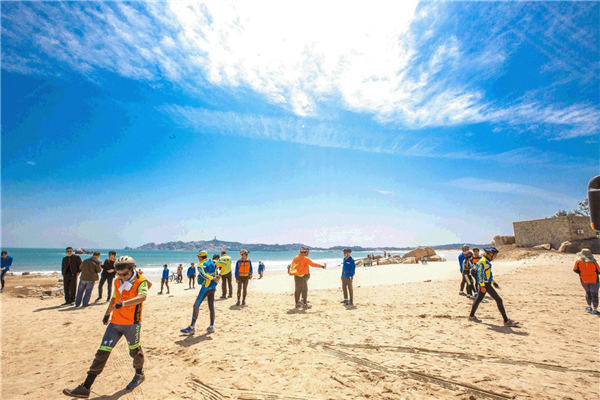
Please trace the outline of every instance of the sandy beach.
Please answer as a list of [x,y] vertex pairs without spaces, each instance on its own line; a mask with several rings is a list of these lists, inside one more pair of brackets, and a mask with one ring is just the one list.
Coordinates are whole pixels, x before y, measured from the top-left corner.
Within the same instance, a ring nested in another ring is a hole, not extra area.
[[[122,390],[134,374],[124,339],[115,347],[105,369],[93,385],[91,399],[429,399],[433,398],[468,399],[598,399],[600,395],[600,319],[585,312],[584,293],[573,270],[574,256],[541,251],[521,260],[501,259],[494,263],[494,271],[509,317],[521,322],[521,328],[506,328],[492,299],[480,306],[477,316],[484,321],[478,324],[467,321],[471,300],[458,295],[459,276],[455,260],[425,265],[393,265],[356,269],[354,309],[341,306],[340,270],[312,270],[308,297],[314,308],[297,312],[293,307],[292,279],[284,274],[273,274],[250,282],[247,307],[235,308],[233,299],[216,301],[216,333],[208,335],[203,332],[208,322],[208,308],[202,304],[195,337],[181,336],[178,330],[188,325],[197,290],[186,290],[187,283],[171,285],[171,295],[157,295],[161,285],[156,281],[144,306],[142,344],[146,358],[145,367],[146,381],[132,393]],[[16,297],[16,286],[55,285],[57,276],[14,276],[7,278],[7,290],[1,295],[2,329],[2,367],[1,394],[3,399],[60,399],[62,389],[82,383],[104,331],[101,320],[107,304],[94,305],[82,310],[60,306],[63,298]]]

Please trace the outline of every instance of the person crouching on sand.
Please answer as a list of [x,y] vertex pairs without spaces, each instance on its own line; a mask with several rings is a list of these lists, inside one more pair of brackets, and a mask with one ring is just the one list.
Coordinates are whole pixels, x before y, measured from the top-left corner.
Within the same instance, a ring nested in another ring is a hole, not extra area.
[[214,331],[215,312],[214,301],[216,289],[220,277],[217,273],[217,268],[215,262],[207,259],[207,251],[199,251],[197,256],[199,261],[198,266],[198,283],[201,288],[193,307],[193,311],[191,323],[188,327],[180,330],[181,333],[189,335],[193,335],[195,332],[195,324],[199,314],[199,308],[205,298],[207,300],[210,317],[210,324],[207,328],[207,333],[213,333]]
[[600,267],[593,256],[592,252],[588,249],[584,248],[577,254],[578,258],[575,263],[573,270],[575,273],[579,274],[582,286],[585,291],[587,304],[586,311],[596,315],[600,313],[598,312],[599,298],[599,289],[600,285],[599,281]]
[[352,251],[351,249],[347,248],[343,250],[344,257],[341,277],[344,300],[341,302],[345,305],[349,306],[353,306],[353,288],[352,284],[355,273],[355,263],[353,259],[350,255]]
[[499,285],[494,281],[492,272],[491,270],[492,266],[491,262],[499,252],[495,247],[492,246],[484,249],[484,255],[476,265],[477,271],[477,281],[480,287],[480,290],[478,295],[473,303],[469,319],[469,321],[478,322],[482,322],[475,315],[475,314],[480,303],[488,292],[496,302],[499,310],[504,320],[504,325],[510,327],[514,327],[518,325],[518,322],[512,320],[507,317],[504,307],[502,298],[498,294],[494,288],[494,286],[499,289]]
[[89,369],[84,383],[73,389],[64,389],[63,394],[73,397],[89,398],[91,387],[97,377],[103,370],[111,352],[122,336],[127,340],[129,347],[129,353],[133,360],[135,374],[131,382],[126,386],[126,390],[132,390],[141,384],[145,378],[142,370],[144,362],[144,355],[140,342],[140,335],[142,316],[142,306],[147,297],[148,289],[148,283],[146,279],[135,271],[135,262],[133,258],[127,256],[123,256],[116,259],[115,266],[117,277],[111,301],[102,320],[104,325],[108,325],[104,334],[101,344]]
[[[248,283],[251,278],[252,280],[253,271],[251,262],[248,258],[248,251],[245,249],[241,249],[240,252],[241,259],[237,261],[235,269],[235,275],[237,286],[237,301],[236,306],[242,306],[246,305],[246,299]],[[240,297],[243,293],[242,300],[240,305]]]
[[307,300],[307,296],[308,288],[307,283],[310,276],[309,271],[309,266],[326,269],[326,265],[312,262],[308,257],[309,251],[308,247],[302,246],[298,255],[293,260],[289,269],[289,274],[294,276],[295,288],[295,307],[300,308],[307,309],[312,307]]

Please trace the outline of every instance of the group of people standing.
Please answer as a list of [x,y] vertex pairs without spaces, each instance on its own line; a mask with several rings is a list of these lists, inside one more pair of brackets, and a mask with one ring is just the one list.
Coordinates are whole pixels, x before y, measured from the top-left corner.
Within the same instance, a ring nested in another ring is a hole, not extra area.
[[110,251],[107,259],[102,264],[99,260],[101,253],[95,251],[91,257],[83,261],[79,255],[75,254],[72,247],[66,247],[66,255],[62,260],[62,266],[61,270],[63,278],[63,285],[65,302],[64,305],[75,305],[75,307],[84,307],[88,306],[96,282],[99,281],[98,290],[98,295],[94,302],[102,300],[103,287],[106,282],[107,285],[107,295],[106,300],[110,301],[112,290],[112,283],[115,276],[114,264],[116,259],[116,251]]

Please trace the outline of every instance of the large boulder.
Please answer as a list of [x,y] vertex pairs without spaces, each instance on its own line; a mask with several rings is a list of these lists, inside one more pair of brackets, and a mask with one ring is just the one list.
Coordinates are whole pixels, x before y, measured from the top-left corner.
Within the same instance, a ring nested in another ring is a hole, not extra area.
[[430,247],[422,247],[411,251],[403,255],[402,258],[405,259],[411,257],[417,257],[421,259],[424,257],[430,257],[436,255],[436,253],[434,249]]
[[580,251],[584,248],[589,248],[592,252],[597,254],[600,253],[600,239],[585,239],[587,240],[571,241],[566,241],[561,244],[558,250],[559,252],[568,253],[574,254]]
[[552,245],[549,243],[544,244],[538,245],[533,247],[534,249],[545,250],[550,250],[552,249]]
[[492,245],[497,246],[495,247],[507,245],[514,244],[516,243],[515,236],[504,236],[498,235],[493,238]]
[[415,257],[403,257],[403,258],[400,263],[403,264],[417,264],[417,258]]
[[436,255],[431,256],[427,258],[427,261],[436,262],[442,262],[446,261],[446,259],[436,254]]

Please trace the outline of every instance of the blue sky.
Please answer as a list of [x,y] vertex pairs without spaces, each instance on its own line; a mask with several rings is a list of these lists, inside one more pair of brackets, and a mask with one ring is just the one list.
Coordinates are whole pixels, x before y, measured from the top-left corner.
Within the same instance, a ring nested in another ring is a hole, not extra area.
[[275,2],[170,2],[2,2],[2,245],[18,247],[110,247],[133,246],[152,241],[219,239],[271,243],[301,242],[316,246],[347,245],[402,246],[459,242],[489,242],[494,234],[512,234],[512,221],[547,217],[560,209],[573,209],[586,195],[587,180],[599,173],[600,4],[596,3],[380,2]]

